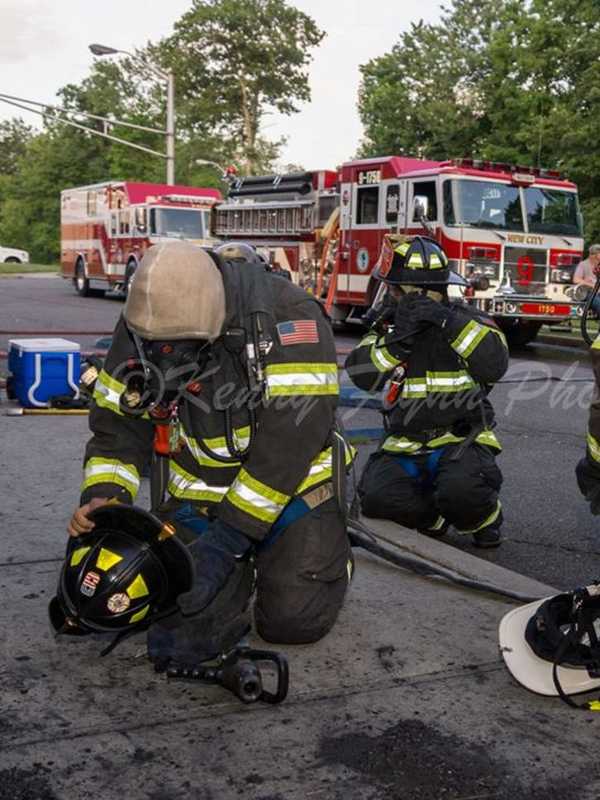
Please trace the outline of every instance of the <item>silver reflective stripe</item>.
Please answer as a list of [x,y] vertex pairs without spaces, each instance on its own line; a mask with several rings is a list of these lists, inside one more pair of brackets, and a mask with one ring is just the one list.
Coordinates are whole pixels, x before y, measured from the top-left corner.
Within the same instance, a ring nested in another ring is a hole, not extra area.
[[139,474],[133,465],[127,465],[115,459],[105,459],[98,457],[92,457],[86,463],[84,470],[84,480],[82,486],[82,491],[91,486],[100,483],[113,483],[123,487],[134,497],[138,492],[140,484]]
[[273,523],[290,499],[290,497],[264,484],[250,475],[243,467],[239,472],[227,495],[227,500],[250,515],[264,522]]
[[194,499],[203,499],[211,501],[219,502],[229,489],[229,486],[216,486],[210,485],[201,479],[188,473],[178,465],[172,462],[168,490],[173,496]]
[[[196,439],[188,435],[182,430],[182,437],[186,445],[199,465],[213,467],[229,467],[238,465],[240,462],[233,460],[230,452],[227,446],[221,443],[222,439],[212,440],[202,440],[208,449],[214,453],[229,458],[228,462],[221,462],[207,455],[200,447]],[[249,442],[249,436],[239,436],[234,432],[234,441],[239,449],[245,449]],[[213,444],[218,440],[219,444]]]

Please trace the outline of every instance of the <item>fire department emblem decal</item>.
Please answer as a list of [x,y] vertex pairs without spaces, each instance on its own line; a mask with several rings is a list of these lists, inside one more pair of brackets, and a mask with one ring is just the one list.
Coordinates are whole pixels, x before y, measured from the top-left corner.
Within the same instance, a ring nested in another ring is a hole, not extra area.
[[80,588],[80,592],[86,596],[91,597],[95,594],[97,586],[101,579],[101,577],[97,572],[89,571],[85,576],[83,580]]
[[368,268],[370,259],[369,258],[369,252],[367,248],[360,248],[357,253],[356,262],[357,269],[362,273],[366,272]]
[[129,596],[124,593],[117,593],[109,596],[107,603],[108,610],[112,613],[117,614],[126,611],[129,607],[131,602]]

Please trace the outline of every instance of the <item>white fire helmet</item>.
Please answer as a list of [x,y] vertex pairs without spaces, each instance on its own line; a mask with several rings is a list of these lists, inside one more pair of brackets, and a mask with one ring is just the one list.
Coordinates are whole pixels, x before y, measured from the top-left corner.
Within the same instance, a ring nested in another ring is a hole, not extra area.
[[502,618],[499,628],[499,642],[502,655],[509,671],[518,682],[531,691],[546,696],[559,696],[571,706],[595,711],[600,710],[600,701],[592,700],[582,705],[574,703],[569,696],[592,691],[600,687],[600,582],[588,586],[527,604],[511,611]]

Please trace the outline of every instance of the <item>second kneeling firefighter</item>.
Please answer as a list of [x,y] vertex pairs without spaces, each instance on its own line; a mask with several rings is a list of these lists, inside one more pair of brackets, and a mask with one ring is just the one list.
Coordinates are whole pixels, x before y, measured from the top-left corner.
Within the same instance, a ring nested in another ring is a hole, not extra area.
[[172,522],[188,542],[194,570],[192,587],[182,587],[175,614],[152,625],[148,633],[149,657],[166,668],[191,666],[232,648],[247,630],[249,598],[254,582],[247,576],[256,568],[255,622],[258,633],[269,642],[302,643],[318,640],[333,626],[342,605],[351,572],[351,556],[341,501],[332,484],[352,458],[349,450],[334,429],[338,390],[336,355],[332,332],[319,304],[302,290],[269,274],[257,259],[233,262],[185,242],[159,244],[148,251],[137,271],[103,369],[96,384],[90,418],[92,436],[86,451],[80,505],[70,521],[69,534],[82,537],[94,527],[88,515],[110,497],[131,504],[139,488],[141,472],[151,459],[155,428],[166,430],[170,445],[168,488],[170,499],[157,510],[160,517]]
[[494,455],[501,449],[493,430],[493,409],[487,396],[491,385],[503,375],[508,365],[508,350],[504,336],[488,316],[464,304],[448,301],[448,286],[453,283],[467,285],[463,278],[449,270],[447,256],[435,241],[425,237],[386,236],[375,274],[387,287],[387,299],[379,321],[347,358],[346,368],[355,385],[367,391],[377,391],[388,382],[384,395],[384,415],[386,436],[365,467],[358,489],[364,515],[389,519],[432,536],[442,535],[451,524],[460,532],[472,534],[476,547],[494,547],[500,543],[501,507],[498,495],[503,480]]

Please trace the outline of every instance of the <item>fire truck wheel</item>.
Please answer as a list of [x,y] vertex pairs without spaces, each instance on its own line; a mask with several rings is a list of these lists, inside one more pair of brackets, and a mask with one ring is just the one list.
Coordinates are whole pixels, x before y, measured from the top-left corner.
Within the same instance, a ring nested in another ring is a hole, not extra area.
[[74,281],[74,287],[77,294],[82,297],[87,297],[90,293],[90,286],[89,281],[85,274],[85,268],[83,262],[78,260],[76,266]]
[[541,327],[541,322],[522,320],[514,320],[511,324],[507,325],[500,323],[500,326],[503,330],[506,336],[510,348],[515,349],[521,348],[533,341],[534,341]]

